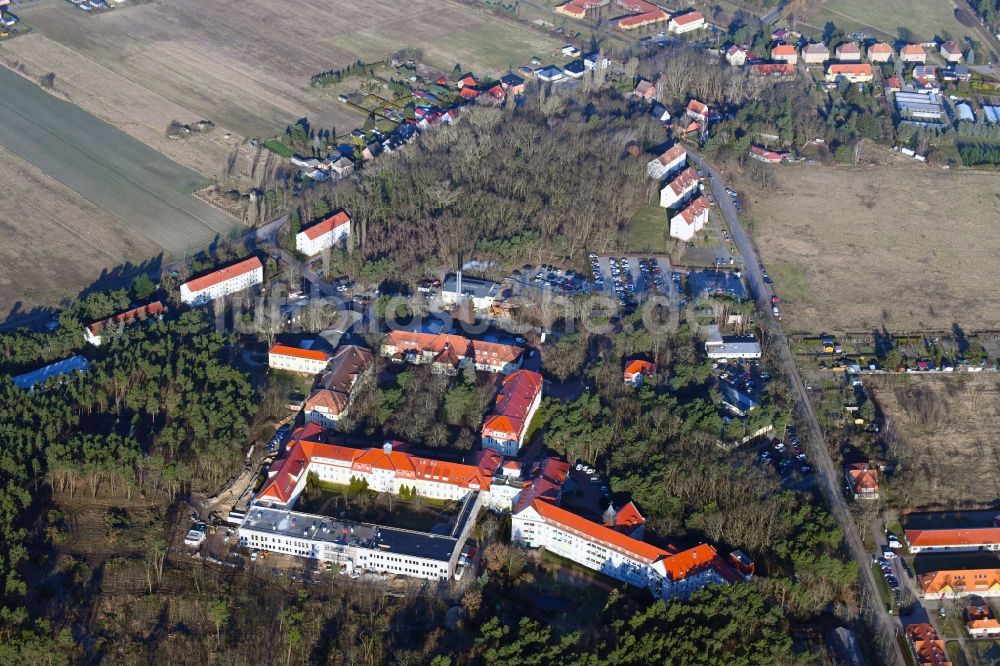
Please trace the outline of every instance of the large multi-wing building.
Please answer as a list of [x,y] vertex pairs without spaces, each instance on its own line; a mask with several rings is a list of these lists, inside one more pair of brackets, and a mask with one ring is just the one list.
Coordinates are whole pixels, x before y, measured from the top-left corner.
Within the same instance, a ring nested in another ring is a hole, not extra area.
[[428,364],[437,372],[452,374],[471,364],[475,370],[507,374],[520,368],[524,349],[520,347],[470,339],[456,334],[437,334],[396,330],[390,332],[382,342],[381,355],[395,362],[406,362],[414,364]]
[[481,432],[483,448],[493,450],[504,456],[513,457],[517,455],[524,442],[528,427],[540,404],[542,395],[543,379],[539,373],[521,369],[506,377],[501,390],[497,397],[493,411],[486,418]]

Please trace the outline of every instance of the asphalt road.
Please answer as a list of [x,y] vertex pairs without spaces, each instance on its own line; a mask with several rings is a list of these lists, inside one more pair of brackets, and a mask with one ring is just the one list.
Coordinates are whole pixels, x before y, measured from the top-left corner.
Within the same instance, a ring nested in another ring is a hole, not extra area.
[[[880,599],[879,592],[870,563],[871,556],[864,547],[857,525],[849,513],[847,503],[841,490],[840,475],[836,469],[789,348],[788,341],[770,307],[770,291],[764,282],[756,249],[742,226],[731,200],[725,193],[725,183],[720,174],[698,156],[689,151],[688,156],[706,175],[715,197],[718,209],[724,217],[731,231],[734,242],[744,260],[744,274],[747,278],[750,291],[756,302],[760,322],[772,349],[777,352],[779,364],[791,381],[794,400],[793,410],[799,425],[800,435],[808,450],[816,470],[817,482],[842,530],[850,553],[859,565],[862,581],[869,589],[871,598]],[[905,663],[895,638],[900,626],[888,615],[886,608],[880,603],[876,605],[878,629],[886,639],[885,644],[894,646],[896,664]]]

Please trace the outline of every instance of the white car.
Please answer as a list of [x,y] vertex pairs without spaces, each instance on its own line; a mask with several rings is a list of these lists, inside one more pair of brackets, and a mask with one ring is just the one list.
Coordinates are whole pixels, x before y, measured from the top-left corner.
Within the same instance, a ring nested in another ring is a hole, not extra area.
[[881,556],[887,560],[891,560],[896,558],[897,556],[893,551],[886,548],[882,548]]
[[0,23],[5,27],[11,27],[18,22],[18,18],[11,14],[3,14],[0,18]]

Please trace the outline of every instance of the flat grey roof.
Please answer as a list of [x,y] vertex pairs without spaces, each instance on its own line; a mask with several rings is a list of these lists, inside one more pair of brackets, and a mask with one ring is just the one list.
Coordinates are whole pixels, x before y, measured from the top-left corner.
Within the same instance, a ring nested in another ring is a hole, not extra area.
[[[473,296],[477,298],[492,297],[496,297],[500,287],[499,283],[475,277],[469,276],[463,274],[461,287],[463,295]],[[448,274],[441,288],[443,292],[456,292],[456,274]]]
[[715,342],[706,344],[707,352],[711,355],[719,355],[724,356],[728,354],[761,354],[761,348],[759,342],[755,339],[723,337],[721,343]]
[[451,557],[458,540],[452,537],[361,523],[339,520],[325,516],[252,505],[241,527],[288,537],[309,539],[344,546],[350,546],[447,562]]
[[88,361],[82,356],[73,356],[24,374],[13,377],[14,385],[21,389],[31,389],[37,384],[45,382],[48,378],[65,374],[75,371],[84,371],[88,369],[89,365]]

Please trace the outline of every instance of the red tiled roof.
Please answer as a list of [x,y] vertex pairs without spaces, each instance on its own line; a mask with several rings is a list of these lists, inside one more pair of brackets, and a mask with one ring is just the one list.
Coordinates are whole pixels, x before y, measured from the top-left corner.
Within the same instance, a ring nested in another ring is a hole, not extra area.
[[852,42],[846,42],[839,45],[835,48],[835,53],[840,54],[856,54],[860,55],[861,49],[856,43]]
[[657,158],[661,165],[666,166],[673,162],[679,158],[686,157],[686,150],[682,144],[676,144],[670,148]]
[[868,53],[889,54],[893,54],[893,48],[888,44],[879,42],[868,47]]
[[321,408],[325,412],[333,416],[339,415],[344,411],[348,404],[348,395],[344,393],[332,391],[328,389],[318,389],[311,394],[304,404],[304,411],[309,412]]
[[691,11],[671,18],[673,22],[679,25],[685,25],[696,22],[700,20],[703,21],[704,17],[699,11]]
[[872,75],[871,65],[867,63],[835,63],[830,65],[827,71],[834,74]]
[[326,352],[278,344],[274,344],[269,350],[269,354],[273,354],[310,360],[323,361],[329,360],[330,356]]
[[520,347],[482,341],[474,341],[459,335],[449,334],[437,334],[402,331],[397,330],[389,332],[383,344],[395,347],[401,351],[417,351],[434,353],[437,361],[455,364],[463,358],[474,357],[476,363],[498,367],[515,362],[520,358],[524,350]]
[[656,371],[656,365],[651,362],[639,359],[637,359],[630,362],[626,367],[623,374],[626,380],[629,380],[637,375],[641,375],[652,376]]
[[994,527],[985,528],[963,528],[943,529],[905,530],[906,539],[910,546],[923,548],[937,546],[973,546],[989,544],[1000,544],[1000,528]]
[[321,236],[345,224],[349,224],[351,220],[350,216],[344,211],[339,211],[332,215],[304,230],[305,236],[311,240],[315,240]]
[[646,522],[634,503],[630,501],[615,513],[615,519],[613,527],[621,529],[631,529]]
[[705,117],[709,116],[709,106],[695,99],[691,99],[687,107],[687,111]]
[[854,463],[848,467],[848,475],[852,483],[852,489],[855,494],[862,494],[862,490],[869,489],[877,492],[879,487],[877,470],[871,468],[870,463]]
[[542,390],[543,378],[539,373],[521,369],[505,378],[501,391],[497,396],[493,412],[485,421],[482,430],[483,436],[490,436],[500,439],[519,439],[528,424],[526,420],[529,408]]
[[918,576],[918,582],[924,594],[929,595],[938,594],[948,587],[953,590],[959,587],[963,588],[965,592],[971,594],[990,590],[994,588],[1000,589],[1000,569],[996,568],[989,569],[945,570],[929,572]]
[[797,55],[797,50],[793,45],[785,44],[780,44],[773,47],[771,52],[773,57],[784,56],[793,56]]
[[689,166],[667,183],[676,196],[680,196],[694,183],[698,180],[697,172],[693,168]]
[[696,223],[698,217],[708,209],[709,205],[705,196],[700,196],[693,201],[683,210],[679,214],[688,225],[692,225]]
[[767,160],[780,161],[784,159],[785,155],[781,153],[753,145],[750,148],[750,153],[756,156],[763,158]]
[[796,71],[796,65],[789,63],[756,63],[751,65],[751,74],[759,76],[783,75],[793,75]]
[[90,324],[88,328],[93,335],[97,335],[109,322],[126,325],[138,320],[148,317],[162,314],[165,310],[164,306],[159,300],[154,302],[128,310],[105,319]]
[[921,45],[914,44],[910,44],[903,47],[900,52],[904,55],[925,55],[925,51]]
[[623,18],[618,21],[620,26],[628,28],[636,26],[640,26],[651,22],[655,22],[668,19],[669,15],[665,11],[658,9]]
[[190,292],[198,292],[230,279],[240,276],[255,270],[263,268],[259,258],[255,257],[251,257],[244,260],[197,278],[188,281],[184,283]]
[[650,564],[670,555],[667,551],[652,545],[625,535],[615,530],[593,522],[548,502],[536,500],[529,505],[546,521],[570,532],[575,532],[589,539]]
[[906,626],[906,635],[912,646],[918,663],[922,666],[952,666],[952,662],[948,659],[944,641],[940,639],[934,628],[931,624],[914,624]]

